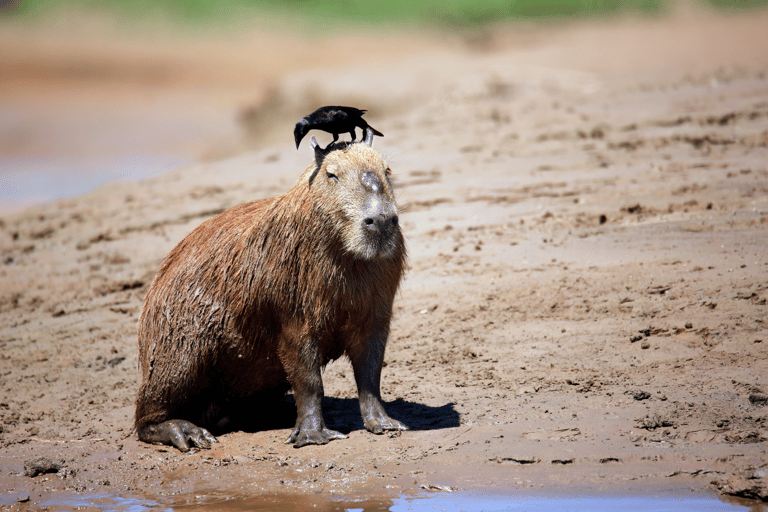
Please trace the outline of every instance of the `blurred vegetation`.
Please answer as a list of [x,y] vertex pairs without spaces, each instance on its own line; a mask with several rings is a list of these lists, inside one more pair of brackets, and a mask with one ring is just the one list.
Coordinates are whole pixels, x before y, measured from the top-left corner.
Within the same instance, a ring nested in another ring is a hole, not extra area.
[[725,9],[745,9],[763,7],[768,6],[768,0],[707,0],[706,3],[718,8]]
[[[71,6],[87,10],[109,11],[121,17],[133,19],[160,16],[191,23],[215,23],[263,13],[279,16],[290,15],[312,21],[355,21],[371,23],[407,23],[411,22],[453,26],[475,26],[510,18],[543,18],[588,17],[629,12],[652,14],[659,12],[670,6],[672,0],[401,0],[139,0],[113,0],[106,2],[99,0],[0,0],[0,15],[34,16]],[[727,9],[738,9],[767,6],[768,0],[698,0],[701,4]]]

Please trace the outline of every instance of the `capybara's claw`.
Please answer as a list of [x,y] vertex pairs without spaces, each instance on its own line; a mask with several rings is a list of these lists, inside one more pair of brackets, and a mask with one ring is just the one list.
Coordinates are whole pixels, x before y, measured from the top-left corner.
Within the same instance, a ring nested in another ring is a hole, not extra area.
[[169,420],[158,424],[149,425],[139,430],[139,438],[145,442],[167,444],[171,444],[183,452],[189,451],[190,447],[190,442],[196,447],[203,449],[209,449],[211,444],[217,442],[216,438],[205,429],[198,427],[190,422],[185,420]]
[[196,447],[204,449],[209,449],[211,446],[211,444],[218,442],[216,438],[205,429],[201,428],[197,428],[195,432],[188,434],[189,439]]
[[295,428],[291,433],[288,438],[284,441],[284,444],[290,444],[295,443],[296,440],[298,436],[299,428]]
[[325,428],[317,430],[301,430],[297,428],[291,434],[284,444],[293,444],[296,449],[310,444],[326,444],[332,440],[337,439],[346,439],[348,436],[340,432]]
[[365,428],[370,432],[376,434],[381,434],[385,431],[410,430],[408,426],[387,416],[380,418],[372,418],[364,422]]

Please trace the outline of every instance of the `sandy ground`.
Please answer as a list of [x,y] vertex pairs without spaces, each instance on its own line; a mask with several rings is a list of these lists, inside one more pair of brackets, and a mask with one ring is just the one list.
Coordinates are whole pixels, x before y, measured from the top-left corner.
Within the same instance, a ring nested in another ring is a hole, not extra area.
[[[207,154],[231,154],[138,182],[109,184],[91,193],[4,215],[0,221],[0,418],[0,506],[23,510],[51,503],[51,497],[103,495],[146,498],[167,506],[220,504],[223,499],[274,496],[332,511],[340,499],[365,499],[360,506],[385,507],[391,497],[432,487],[499,492],[659,494],[695,491],[768,500],[768,32],[767,13],[727,16],[681,11],[659,20],[628,19],[543,26],[500,26],[472,35],[397,35],[387,52],[357,33],[316,44],[317,62],[266,57],[263,74],[241,71],[258,67],[258,56],[224,58],[241,42],[220,43],[214,59],[198,63],[185,46],[170,44],[158,59],[186,63],[185,79],[154,82],[117,74],[109,78],[57,75],[45,83],[58,93],[50,114],[57,117],[84,88],[101,91],[94,103],[131,112],[145,91],[177,100],[169,107],[143,104],[149,131],[165,137],[166,125],[152,126],[152,112],[170,118],[203,102],[215,126],[239,126],[224,143],[202,128],[181,142]],[[140,443],[130,428],[138,380],[135,326],[143,295],[162,257],[197,224],[235,204],[284,192],[312,159],[308,146],[296,152],[291,139],[295,113],[335,99],[370,107],[369,121],[386,135],[374,143],[393,168],[411,263],[397,300],[382,385],[390,414],[413,427],[407,432],[374,437],[362,427],[349,362],[334,362],[324,371],[326,422],[350,436],[345,440],[297,449],[283,443],[294,418],[279,418],[275,430],[226,433],[212,450],[186,453]],[[48,63],[21,32],[5,32],[30,64],[14,68],[19,80],[4,80],[3,101],[19,101],[24,84]],[[25,477],[25,463],[42,455],[59,464],[58,472]],[[323,48],[356,40],[362,41],[346,63]],[[302,54],[299,40],[280,45],[286,58]],[[117,46],[100,48],[114,62],[126,54]],[[16,146],[5,152],[46,151],[41,145]],[[219,74],[203,73],[212,60]]]

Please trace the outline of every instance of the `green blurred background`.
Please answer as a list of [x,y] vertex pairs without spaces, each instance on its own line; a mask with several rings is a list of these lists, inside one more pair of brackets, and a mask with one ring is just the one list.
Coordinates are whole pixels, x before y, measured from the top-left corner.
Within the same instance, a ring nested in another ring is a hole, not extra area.
[[[256,12],[269,13],[279,16],[290,15],[317,21],[351,21],[383,23],[407,23],[411,22],[453,26],[474,26],[512,18],[545,18],[603,16],[628,12],[648,14],[663,13],[671,2],[662,0],[381,0],[288,0],[113,0],[109,2],[90,0],[0,0],[5,15],[32,17],[67,6],[108,11],[127,18],[140,18],[159,15],[187,23],[212,23],[223,22]],[[768,0],[698,0],[700,4],[726,10],[768,6]]]

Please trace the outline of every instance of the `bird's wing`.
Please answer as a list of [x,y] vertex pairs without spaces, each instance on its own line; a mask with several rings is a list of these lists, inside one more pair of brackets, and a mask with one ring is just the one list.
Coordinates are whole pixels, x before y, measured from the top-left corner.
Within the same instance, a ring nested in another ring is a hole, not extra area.
[[346,115],[358,117],[363,115],[368,110],[353,108],[355,107],[349,107],[343,106],[345,107],[338,107],[338,110],[341,111],[345,112]]
[[343,120],[347,120],[349,116],[349,114],[346,110],[338,109],[332,112],[332,120],[338,121]]

